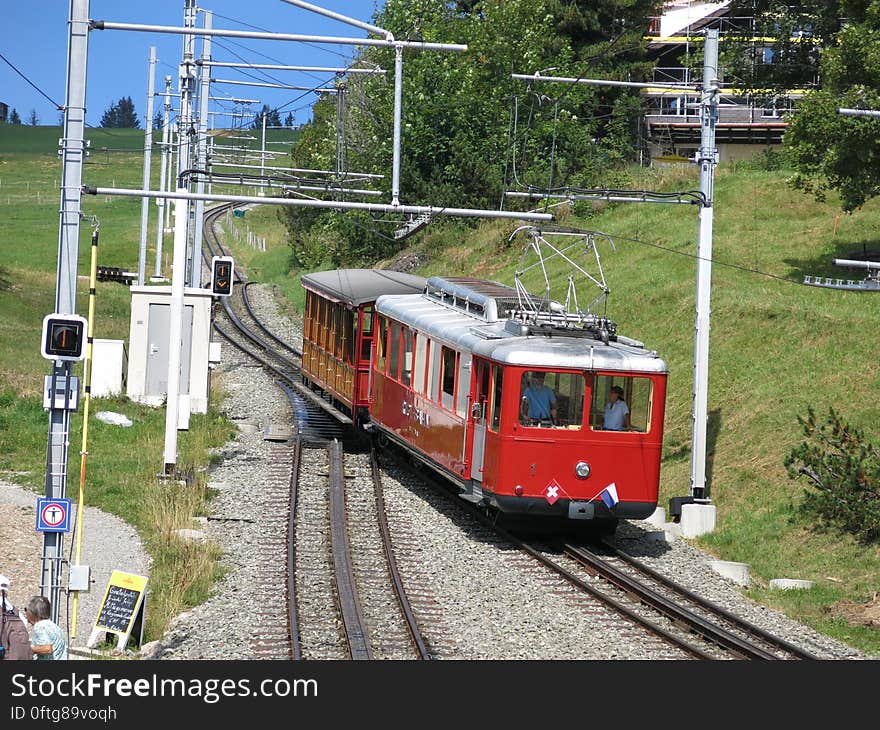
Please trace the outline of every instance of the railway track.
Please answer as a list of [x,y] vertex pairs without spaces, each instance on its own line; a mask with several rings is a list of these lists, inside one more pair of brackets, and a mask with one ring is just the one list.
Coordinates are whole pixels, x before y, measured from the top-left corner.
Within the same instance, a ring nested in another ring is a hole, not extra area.
[[[348,658],[359,660],[378,658],[432,658],[411,608],[397,564],[385,510],[380,473],[374,454],[347,454],[355,462],[355,474],[345,472],[343,444],[352,442],[352,432],[337,411],[325,407],[319,398],[300,382],[299,361],[302,352],[264,326],[248,295],[249,283],[237,269],[233,296],[221,298],[223,322],[213,325],[221,336],[270,373],[289,400],[294,413],[296,437],[289,454],[273,453],[273,461],[287,459],[290,473],[286,543],[287,653],[294,660],[305,658]],[[229,206],[218,206],[206,216],[205,234],[206,256],[226,255],[215,226]],[[258,654],[276,656],[282,642],[273,636],[272,641],[258,641]],[[314,474],[326,474],[326,480],[316,479]]]

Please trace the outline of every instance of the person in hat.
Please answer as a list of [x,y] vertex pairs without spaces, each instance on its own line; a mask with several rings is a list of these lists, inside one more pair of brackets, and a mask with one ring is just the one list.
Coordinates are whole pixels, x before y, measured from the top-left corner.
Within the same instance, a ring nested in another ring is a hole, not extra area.
[[33,625],[30,647],[36,660],[60,660],[67,659],[67,645],[65,632],[50,619],[51,611],[50,601],[45,596],[34,596],[29,600],[25,611],[28,622]]
[[605,406],[603,424],[604,429],[617,431],[626,430],[630,430],[630,411],[624,399],[624,392],[621,386],[615,385],[610,388],[608,397],[608,401]]
[[24,623],[16,612],[12,602],[8,600],[7,596],[11,586],[9,578],[4,575],[0,575],[0,646],[3,660],[30,660],[32,656],[30,645],[30,640],[27,629]]
[[557,415],[557,408],[556,397],[552,389],[544,385],[545,373],[541,372],[532,372],[530,384],[523,391],[521,402],[521,414],[523,423],[533,425],[551,425],[556,423]]

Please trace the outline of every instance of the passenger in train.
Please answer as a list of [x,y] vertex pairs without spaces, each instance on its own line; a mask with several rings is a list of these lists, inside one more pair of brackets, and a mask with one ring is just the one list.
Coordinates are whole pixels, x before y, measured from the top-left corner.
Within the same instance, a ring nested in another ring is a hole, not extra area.
[[624,394],[623,388],[617,385],[615,385],[610,388],[608,399],[604,409],[604,414],[603,427],[607,430],[630,430],[630,410],[623,398]]
[[521,414],[524,422],[533,425],[545,425],[549,426],[555,424],[557,419],[557,410],[556,397],[552,389],[544,385],[545,376],[543,372],[532,373],[530,385],[524,389],[522,397]]

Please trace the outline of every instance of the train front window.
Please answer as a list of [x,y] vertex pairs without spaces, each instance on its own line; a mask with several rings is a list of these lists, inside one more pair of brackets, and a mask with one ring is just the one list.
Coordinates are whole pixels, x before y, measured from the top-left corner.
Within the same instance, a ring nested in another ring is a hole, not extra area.
[[525,371],[521,380],[520,413],[520,424],[529,427],[562,428],[579,431],[583,423],[585,380],[583,374],[566,372]]
[[594,380],[590,414],[590,426],[594,430],[631,431],[646,433],[650,431],[653,388],[652,380],[645,377],[597,375]]

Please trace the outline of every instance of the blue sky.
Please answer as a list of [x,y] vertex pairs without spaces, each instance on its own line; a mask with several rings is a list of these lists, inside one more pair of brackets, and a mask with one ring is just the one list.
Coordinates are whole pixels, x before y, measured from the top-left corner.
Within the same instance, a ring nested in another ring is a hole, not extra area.
[[[182,36],[106,30],[90,33],[87,87],[87,123],[97,126],[104,111],[121,97],[131,96],[141,122],[146,108],[149,46],[157,47],[156,88],[164,90],[164,75],[173,76],[173,90],[177,91],[177,66],[182,54]],[[53,100],[64,104],[66,76],[68,0],[45,0],[40,3],[3,0],[0,30],[0,52]],[[366,38],[366,31],[276,0],[205,0],[204,8],[214,13],[213,27],[247,30],[243,23],[277,32]],[[212,55],[216,61],[238,61],[233,52],[252,62],[296,65],[343,66],[356,50],[353,46],[333,45],[318,46],[286,42],[216,38]],[[129,23],[182,26],[184,0],[91,0],[90,18]],[[34,108],[41,124],[59,124],[59,111],[0,59],[0,100],[15,108],[25,122]],[[302,92],[216,84],[211,93],[261,100],[273,107],[287,104],[281,114],[294,110],[296,124],[308,120],[314,93],[288,105]],[[370,23],[379,0],[310,0],[314,4]],[[275,71],[267,73],[286,84],[315,87],[333,75]],[[214,77],[248,79],[235,69],[215,69]],[[200,54],[201,41],[195,51]]]

